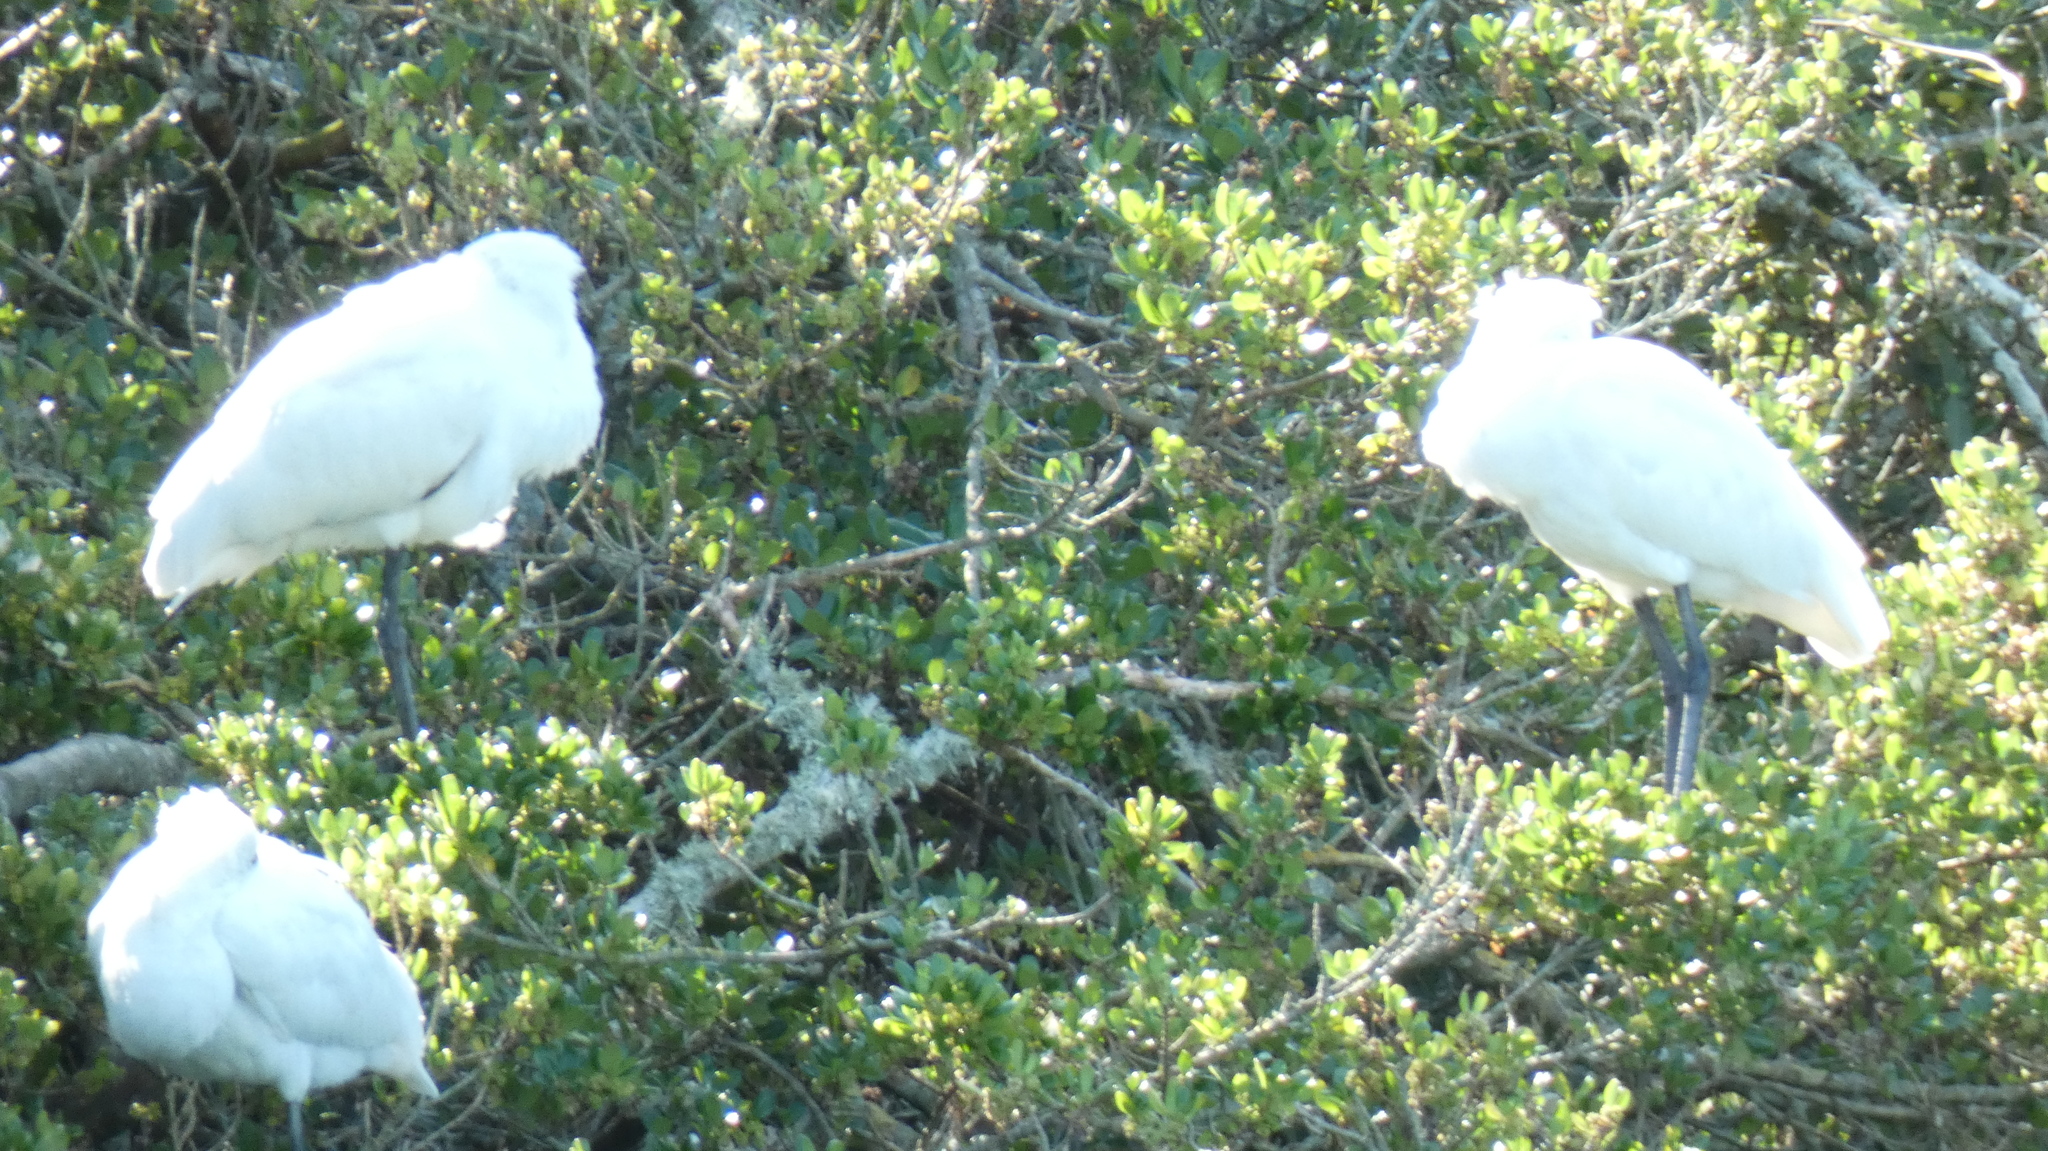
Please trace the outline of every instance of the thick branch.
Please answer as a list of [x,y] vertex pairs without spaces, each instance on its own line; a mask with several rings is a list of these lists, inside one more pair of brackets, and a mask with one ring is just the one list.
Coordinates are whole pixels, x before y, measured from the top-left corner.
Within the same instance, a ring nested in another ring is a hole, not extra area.
[[1863,174],[1846,152],[1831,141],[1818,141],[1787,154],[1786,165],[1794,173],[1829,190],[1876,227],[1878,241],[1895,245],[1903,240],[1910,224],[1910,214],[1907,209],[1886,195],[1878,185]]
[[2025,143],[2048,137],[2048,120],[2036,120],[1991,128],[1962,132],[1926,141],[1926,146],[1930,154],[1942,154],[1952,151],[1975,148],[1994,142]]
[[1491,988],[1504,1005],[1523,1007],[1541,1024],[1547,1037],[1555,1043],[1582,1035],[1591,1019],[1569,993],[1548,978],[1546,971],[1526,972],[1514,963],[1484,948],[1475,946],[1457,958],[1456,966],[1460,973],[1479,985]]
[[878,553],[793,571],[778,573],[722,588],[717,594],[735,604],[755,597],[769,583],[786,588],[812,587],[862,574],[892,572],[933,557],[957,553],[992,542],[1013,542],[1039,533],[1070,509],[1064,503],[1038,521],[985,532],[980,540],[949,539],[884,553]]
[[1414,893],[1386,938],[1365,961],[1342,978],[1325,982],[1313,996],[1286,998],[1281,1005],[1255,1025],[1222,1042],[1194,1051],[1188,1064],[1197,1069],[1206,1068],[1294,1026],[1301,1018],[1383,982],[1395,982],[1417,969],[1452,958],[1470,947],[1469,933],[1458,924],[1480,890],[1472,875],[1483,839],[1485,803],[1481,802],[1470,812],[1454,846],[1434,869],[1427,885]]
[[1156,416],[1137,408],[1126,406],[1108,390],[1105,382],[1087,358],[1077,353],[1063,357],[1063,362],[1086,396],[1117,420],[1146,430],[1163,429],[1177,433],[1181,430],[1180,423]]
[[193,778],[194,766],[174,745],[152,743],[120,735],[96,734],[77,737],[0,767],[0,819],[11,820],[15,815],[63,796],[93,794],[136,795],[160,787],[186,782]]

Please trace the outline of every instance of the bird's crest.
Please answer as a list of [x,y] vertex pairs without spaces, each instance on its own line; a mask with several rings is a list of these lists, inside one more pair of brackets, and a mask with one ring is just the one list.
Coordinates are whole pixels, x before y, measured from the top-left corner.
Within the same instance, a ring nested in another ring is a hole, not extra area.
[[195,838],[232,834],[245,827],[253,829],[253,821],[218,788],[193,788],[184,796],[159,810],[157,821],[157,832],[160,837]]
[[178,800],[161,808],[157,816],[155,845],[161,848],[162,862],[184,875],[223,867],[231,870],[254,866],[258,831],[252,819],[216,788],[193,788]]
[[519,286],[570,286],[586,271],[581,255],[567,243],[550,233],[528,230],[507,230],[488,234],[472,242],[462,250],[464,256],[479,260],[502,281]]
[[1473,306],[1474,339],[1510,341],[1517,344],[1590,339],[1603,311],[1588,287],[1556,278],[1520,278],[1511,273],[1498,286],[1482,287],[1475,295]]

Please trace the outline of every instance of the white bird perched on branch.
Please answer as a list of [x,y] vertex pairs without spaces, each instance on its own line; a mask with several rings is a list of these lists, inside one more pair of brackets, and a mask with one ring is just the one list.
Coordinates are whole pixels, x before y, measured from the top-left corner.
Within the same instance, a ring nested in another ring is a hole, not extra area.
[[345,1082],[370,1070],[390,1076],[428,1097],[439,1095],[423,1059],[425,1033],[417,987],[406,969],[375,933],[369,918],[332,864],[257,830],[252,820],[217,789],[195,789],[158,812],[155,839],[125,860],[88,916],[89,943],[115,1043],[130,1055],[185,1078],[271,1084],[287,1099],[295,1151],[305,1151],[302,1105],[309,1091]]
[[[1701,370],[1666,348],[1636,339],[1593,336],[1601,309],[1588,289],[1556,279],[1528,279],[1481,290],[1474,304],[1474,326],[1465,355],[1444,381],[1421,434],[1422,454],[1474,498],[1492,499],[1521,513],[1541,541],[1640,615],[1660,667],[1666,712],[1666,786],[1675,794],[1691,786],[1710,669],[1691,597],[1761,615],[1806,635],[1816,652],[1836,667],[1869,661],[1890,634],[1886,616],[1865,579],[1863,552],[1748,413],[1722,394]],[[1658,619],[1652,595],[1674,594],[1688,657],[1681,665]]]
[[[212,583],[239,582],[280,557],[312,550],[398,549],[433,542],[483,550],[500,543],[519,483],[571,469],[596,441],[601,409],[594,353],[578,322],[573,284],[585,269],[577,252],[553,234],[505,230],[484,236],[459,251],[348,292],[334,309],[291,329],[254,365],[167,474],[148,507],[156,526],[141,570],[149,587],[175,610],[194,592]],[[419,731],[397,598],[403,554],[387,553],[379,634],[407,737]]]

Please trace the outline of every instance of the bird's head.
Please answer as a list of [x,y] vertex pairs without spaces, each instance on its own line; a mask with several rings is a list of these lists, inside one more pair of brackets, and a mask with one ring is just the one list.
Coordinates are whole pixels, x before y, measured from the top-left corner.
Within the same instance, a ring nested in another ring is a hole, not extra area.
[[183,797],[159,810],[153,847],[166,874],[174,872],[179,880],[208,877],[224,880],[255,866],[259,832],[250,817],[216,788],[193,788]]
[[463,249],[463,254],[484,264],[500,282],[519,290],[542,292],[573,291],[574,281],[586,271],[582,257],[574,248],[553,234],[529,230],[507,230],[488,234],[472,242]]
[[1509,279],[1495,287],[1480,288],[1472,307],[1474,345],[1484,342],[1498,346],[1584,340],[1592,338],[1594,325],[1601,319],[1602,309],[1588,287],[1553,278]]

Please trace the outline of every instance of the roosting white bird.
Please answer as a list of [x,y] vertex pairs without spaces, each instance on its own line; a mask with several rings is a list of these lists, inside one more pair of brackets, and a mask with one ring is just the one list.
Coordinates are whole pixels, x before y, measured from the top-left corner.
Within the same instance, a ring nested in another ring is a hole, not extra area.
[[[1420,437],[1423,454],[1471,496],[1493,500],[1522,513],[1537,537],[1579,572],[1637,610],[1659,663],[1666,713],[1666,786],[1675,794],[1691,786],[1710,672],[1691,597],[1767,617],[1807,636],[1813,648],[1832,665],[1853,666],[1870,660],[1890,634],[1886,617],[1864,576],[1864,553],[1752,418],[1691,363],[1664,347],[1634,339],[1593,335],[1601,308],[1587,288],[1555,279],[1526,279],[1479,292],[1467,352],[1443,382]],[[1653,594],[1675,598],[1688,655],[1681,666],[1656,613]]]
[[374,932],[370,919],[332,864],[261,832],[220,790],[195,788],[158,812],[155,838],[123,863],[88,916],[89,941],[114,1041],[129,1055],[184,1078],[272,1084],[287,1100],[294,1148],[305,1151],[302,1104],[310,1090],[340,1084],[372,1070],[392,1077],[429,1098],[439,1093],[423,1059],[425,1032],[417,987],[406,969]]
[[[172,466],[148,507],[156,527],[142,568],[147,585],[175,611],[193,592],[213,583],[238,582],[283,556],[314,550],[395,549],[442,542],[480,551],[500,543],[519,484],[572,468],[595,442],[601,411],[594,353],[577,319],[574,283],[585,269],[577,252],[557,237],[537,231],[503,231],[484,236],[459,251],[348,292],[334,308],[286,332],[225,399],[212,420]],[[386,555],[379,635],[406,735],[419,731],[410,688],[409,656],[396,604],[404,553]]]

